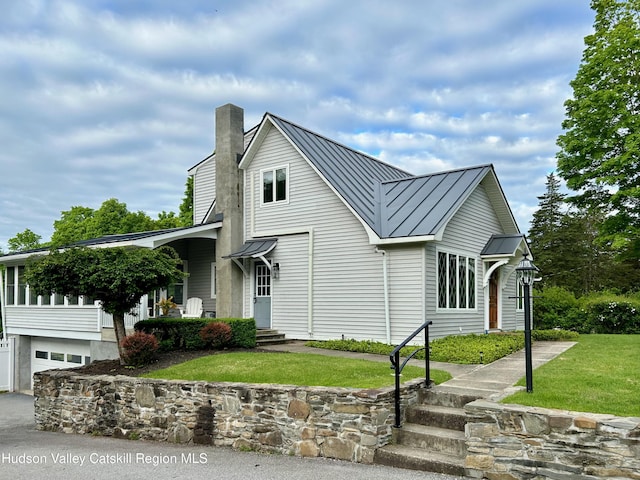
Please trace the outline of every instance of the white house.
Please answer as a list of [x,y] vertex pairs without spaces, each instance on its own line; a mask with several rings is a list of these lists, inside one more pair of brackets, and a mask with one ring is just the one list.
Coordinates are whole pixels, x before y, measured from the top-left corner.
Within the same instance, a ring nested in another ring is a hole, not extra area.
[[[435,337],[453,334],[522,329],[523,314],[516,298],[515,267],[524,253],[529,253],[491,164],[416,176],[268,113],[257,126],[245,132],[242,109],[230,104],[216,109],[216,151],[189,170],[194,179],[194,227],[114,236],[81,243],[95,248],[126,244],[152,248],[167,244],[177,249],[189,274],[183,284],[168,287],[181,304],[191,297],[203,298],[205,315],[223,317],[254,317],[259,328],[274,328],[291,339],[356,338],[398,344],[426,320],[433,320],[430,334]],[[4,280],[8,334],[16,337],[21,389],[25,388],[34,370],[79,363],[116,355],[110,320],[91,299],[47,298],[32,296],[21,278],[26,258],[36,252],[23,252],[0,257],[0,263],[7,267]],[[137,319],[153,313],[153,298],[144,300]]]

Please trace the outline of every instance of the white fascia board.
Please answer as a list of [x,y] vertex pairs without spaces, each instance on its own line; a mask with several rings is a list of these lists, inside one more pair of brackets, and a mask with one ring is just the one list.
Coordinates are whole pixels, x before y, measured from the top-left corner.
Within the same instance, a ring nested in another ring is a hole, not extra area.
[[8,334],[13,335],[18,335],[66,339],[83,340],[101,340],[102,336],[101,332],[72,331],[68,330],[56,330],[41,328],[34,328],[14,327],[8,326]]
[[436,236],[432,235],[423,235],[421,236],[404,237],[390,238],[381,238],[377,237],[377,239],[373,240],[370,235],[370,244],[375,245],[392,245],[397,244],[420,243],[427,242],[436,240]]

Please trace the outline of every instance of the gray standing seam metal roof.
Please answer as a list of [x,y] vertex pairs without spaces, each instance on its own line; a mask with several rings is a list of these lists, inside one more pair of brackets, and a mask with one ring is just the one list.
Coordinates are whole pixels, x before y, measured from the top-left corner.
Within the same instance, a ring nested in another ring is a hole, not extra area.
[[270,119],[279,127],[313,164],[347,202],[375,232],[379,232],[379,225],[376,221],[377,209],[375,200],[377,184],[384,181],[396,179],[412,177],[410,173],[359,152],[291,123],[276,116],[269,114]]
[[508,235],[492,235],[483,249],[481,253],[482,256],[501,255],[513,255],[521,243],[524,239],[524,234],[510,234]]
[[253,258],[265,255],[272,251],[277,244],[277,239],[261,239],[257,240],[250,240],[245,242],[239,250],[222,258]]
[[381,238],[397,238],[434,235],[442,228],[471,192],[493,168],[491,164],[421,176],[416,176],[335,142],[271,114],[266,114],[306,156],[343,198]]

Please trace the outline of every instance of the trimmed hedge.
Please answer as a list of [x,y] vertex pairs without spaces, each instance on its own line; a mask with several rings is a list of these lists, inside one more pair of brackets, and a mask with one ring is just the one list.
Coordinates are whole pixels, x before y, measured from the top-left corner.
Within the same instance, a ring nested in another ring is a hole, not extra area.
[[542,329],[560,328],[586,334],[594,333],[599,334],[640,334],[640,298],[636,295],[620,295],[608,292],[599,292],[576,299],[573,294],[559,287],[548,287],[542,290],[534,292],[533,310],[534,314],[534,327]]
[[237,318],[166,318],[162,317],[139,321],[134,326],[136,331],[154,334],[158,340],[162,351],[183,350],[194,350],[203,349],[207,346],[200,335],[201,330],[208,324],[214,322],[222,322],[231,326],[232,337],[228,347],[247,348],[254,348],[256,344],[256,327],[254,318],[245,319]]

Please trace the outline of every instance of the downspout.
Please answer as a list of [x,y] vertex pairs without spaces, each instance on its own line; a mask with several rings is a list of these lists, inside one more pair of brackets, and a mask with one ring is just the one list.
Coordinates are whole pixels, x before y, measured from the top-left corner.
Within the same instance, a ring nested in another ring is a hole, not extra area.
[[310,338],[313,338],[314,331],[313,316],[313,303],[314,287],[313,283],[314,277],[313,269],[314,261],[314,231],[313,227],[310,227],[308,233],[308,281],[307,279],[308,287],[308,309],[307,313],[308,331]]
[[380,249],[376,247],[374,252],[382,254],[383,278],[384,300],[385,320],[386,338],[387,344],[391,345],[391,331],[390,318],[389,297],[388,274],[388,265],[387,254],[386,250]]
[[2,336],[3,340],[6,340],[8,335],[6,323],[6,305],[5,298],[4,281],[4,277],[6,270],[5,268],[3,271],[0,271],[0,311],[2,318]]

